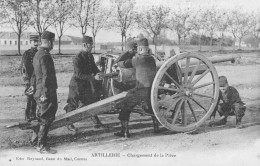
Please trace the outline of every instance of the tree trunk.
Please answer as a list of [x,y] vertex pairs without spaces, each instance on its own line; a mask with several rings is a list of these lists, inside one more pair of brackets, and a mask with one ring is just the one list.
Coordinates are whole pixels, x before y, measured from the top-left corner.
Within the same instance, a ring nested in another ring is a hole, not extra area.
[[241,43],[242,39],[240,37],[239,39],[239,50],[241,47]]
[[210,46],[214,45],[213,44],[213,38],[212,40],[213,36],[211,33],[210,38]]
[[235,51],[235,46],[236,38],[234,36],[233,45],[233,51]]
[[93,33],[93,49],[95,54],[95,43],[96,45],[95,41],[95,37],[96,37]]
[[18,35],[18,55],[20,56],[21,55],[20,48],[21,34],[20,32]]
[[153,42],[155,49],[155,55],[157,52],[156,41],[155,40],[156,36],[153,37]]
[[126,46],[127,45],[126,42],[126,34],[125,37],[125,51],[127,49]]
[[122,40],[121,46],[122,48],[122,53],[123,51],[123,45],[124,41],[123,43],[124,38],[124,34],[123,33],[121,34]]
[[61,54],[61,48],[60,50],[61,46],[61,36],[58,37],[59,41],[58,40],[59,43],[58,54]]

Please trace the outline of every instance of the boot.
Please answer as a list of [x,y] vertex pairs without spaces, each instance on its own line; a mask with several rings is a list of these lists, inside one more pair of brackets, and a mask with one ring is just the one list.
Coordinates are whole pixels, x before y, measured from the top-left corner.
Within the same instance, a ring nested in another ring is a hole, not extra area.
[[214,124],[214,125],[218,126],[223,125],[225,125],[227,121],[227,117],[223,116],[220,118],[220,119],[215,121]]
[[102,124],[97,115],[91,118],[94,124],[94,128],[98,129],[101,128],[107,128],[107,126],[106,126],[103,124]]
[[126,138],[130,138],[130,135],[128,125],[129,121],[124,121],[125,130],[124,133],[124,137]]
[[121,121],[121,126],[122,124],[121,129],[121,131],[113,134],[116,135],[114,136],[129,138],[130,136],[129,130],[128,127],[128,122],[130,121]]
[[114,133],[115,136],[123,137],[124,136],[125,126],[122,120],[121,122],[121,130],[118,132]]
[[155,133],[159,133],[159,123],[157,119],[155,118],[157,117],[152,116],[153,123],[154,129],[154,131]]
[[238,129],[242,129],[243,127],[242,123],[241,122],[242,119],[240,118],[236,118],[236,128]]
[[49,148],[51,147],[40,146],[38,148],[37,146],[37,151],[41,153],[42,154],[56,154],[57,152],[57,150],[51,149]]
[[75,124],[69,124],[71,125],[67,125],[67,129],[71,131],[76,132],[77,130],[77,128],[73,125]]

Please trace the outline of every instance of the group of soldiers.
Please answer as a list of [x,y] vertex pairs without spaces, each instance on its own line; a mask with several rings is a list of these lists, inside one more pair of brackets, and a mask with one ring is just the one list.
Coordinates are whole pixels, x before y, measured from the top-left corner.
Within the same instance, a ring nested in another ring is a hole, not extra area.
[[[50,127],[55,118],[58,106],[57,99],[57,79],[53,60],[50,52],[53,48],[53,42],[55,38],[55,34],[48,31],[43,31],[40,43],[38,35],[31,35],[30,38],[33,44],[32,48],[28,50],[23,54],[22,63],[22,72],[24,80],[26,86],[25,93],[27,97],[27,105],[25,111],[25,120],[30,121],[35,120],[39,122],[38,126],[33,128],[31,143],[40,153],[56,153],[57,151],[49,148],[47,145],[47,135]],[[117,107],[120,111],[119,115],[119,119],[121,123],[121,131],[114,133],[115,136],[129,138],[130,134],[128,126],[130,115],[133,109],[137,105],[142,104],[144,110],[152,115],[152,110],[150,100],[150,95],[152,83],[156,74],[156,66],[155,59],[151,54],[148,41],[145,37],[136,41],[132,41],[128,43],[128,50],[119,57],[116,61],[117,66],[123,68],[134,68],[136,75],[136,81],[134,86],[128,92],[125,98]],[[64,108],[65,112],[70,112],[79,108],[93,103],[99,100],[97,84],[97,81],[102,80],[102,73],[97,66],[91,52],[93,45],[92,37],[87,36],[83,36],[82,43],[82,49],[73,59],[74,72],[69,85],[69,93],[67,103]],[[219,101],[223,100],[211,115],[213,120],[217,110],[221,116],[221,120],[216,121],[212,120],[211,125],[225,124],[226,120],[229,115],[235,114],[237,118],[237,125],[241,127],[241,120],[245,110],[244,104],[241,100],[238,93],[235,88],[228,86],[226,77],[220,77],[220,86],[222,89]],[[91,118],[94,123],[94,128],[107,127],[101,123],[97,115]],[[159,132],[159,124],[155,117],[153,117],[154,131]],[[72,124],[67,126],[69,130],[77,131],[77,128]]]

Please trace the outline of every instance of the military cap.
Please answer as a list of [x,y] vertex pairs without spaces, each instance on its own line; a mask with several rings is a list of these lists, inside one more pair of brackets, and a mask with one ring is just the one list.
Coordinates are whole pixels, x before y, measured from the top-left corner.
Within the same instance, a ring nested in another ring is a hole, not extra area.
[[141,38],[143,39],[138,40],[137,44],[139,45],[137,46],[149,46],[148,40],[145,38]]
[[220,76],[219,79],[219,86],[221,87],[225,87],[228,83],[227,78],[224,76]]
[[129,41],[127,44],[127,48],[129,49],[133,49],[137,48],[137,42],[135,41]]
[[39,40],[39,36],[37,35],[30,35],[30,40],[34,41],[38,40],[37,41]]
[[88,36],[83,36],[82,43],[84,43],[93,44],[93,40],[92,37]]
[[49,31],[44,31],[42,34],[41,38],[44,39],[50,40],[54,40],[55,38],[55,34]]

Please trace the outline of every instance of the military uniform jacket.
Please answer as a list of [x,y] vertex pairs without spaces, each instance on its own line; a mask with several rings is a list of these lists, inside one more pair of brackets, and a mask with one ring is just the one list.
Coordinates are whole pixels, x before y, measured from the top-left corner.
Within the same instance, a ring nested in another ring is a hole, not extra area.
[[82,51],[76,55],[73,61],[74,69],[74,73],[70,82],[70,87],[74,87],[74,89],[77,89],[78,93],[84,93],[84,90],[89,91],[87,90],[91,88],[90,81],[94,80],[93,79],[93,76],[100,72],[95,63],[93,55],[91,53],[84,51]]
[[35,48],[31,47],[33,48],[26,50],[28,51],[25,51],[22,58],[21,69],[22,74],[24,79],[24,81],[30,81],[31,77],[32,77],[34,68],[33,67],[33,59],[37,51],[38,51],[37,48]]
[[41,97],[39,96],[44,95],[48,98],[51,93],[55,91],[56,93],[57,86],[57,82],[55,69],[53,60],[51,56],[51,55],[47,49],[40,47],[33,60],[33,64],[35,77],[36,89],[35,97]]
[[230,86],[229,85],[225,93],[222,93],[221,91],[220,96],[220,100],[222,100],[225,104],[232,105],[235,103],[244,103],[241,100],[241,99],[238,92],[234,87]]
[[155,76],[156,74],[156,64],[154,58],[148,54],[143,54],[139,55],[136,55],[133,59],[129,59],[118,63],[119,68],[120,67],[127,68],[134,68],[136,71],[136,88],[138,88],[151,87]]

